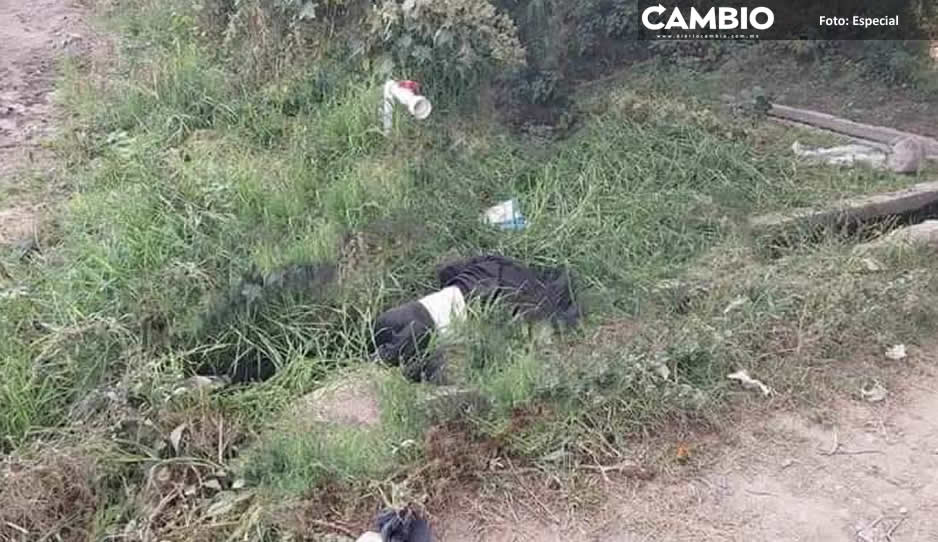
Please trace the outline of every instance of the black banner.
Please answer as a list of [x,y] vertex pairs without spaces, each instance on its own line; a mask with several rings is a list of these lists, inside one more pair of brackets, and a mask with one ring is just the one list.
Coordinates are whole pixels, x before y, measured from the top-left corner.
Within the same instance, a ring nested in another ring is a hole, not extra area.
[[716,0],[688,0],[654,1],[639,0],[635,26],[638,30],[637,40],[655,40],[749,39],[756,40],[926,40],[938,37],[935,21],[938,16],[938,0],[829,0],[825,1],[781,0],[722,1]]

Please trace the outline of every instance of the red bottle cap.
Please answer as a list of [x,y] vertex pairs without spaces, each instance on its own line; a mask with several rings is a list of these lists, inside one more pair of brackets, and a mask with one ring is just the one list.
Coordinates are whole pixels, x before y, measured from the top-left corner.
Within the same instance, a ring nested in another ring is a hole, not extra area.
[[420,85],[418,82],[410,80],[399,81],[398,86],[405,88],[409,90],[415,94],[420,94]]

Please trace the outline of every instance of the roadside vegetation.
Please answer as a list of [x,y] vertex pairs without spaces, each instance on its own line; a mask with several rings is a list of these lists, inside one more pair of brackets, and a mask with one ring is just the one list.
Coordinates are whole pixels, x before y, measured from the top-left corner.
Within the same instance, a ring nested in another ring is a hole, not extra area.
[[[755,109],[722,107],[693,94],[709,80],[693,72],[734,52],[632,50],[624,41],[628,21],[615,15],[619,2],[524,2],[506,12],[485,1],[385,3],[373,13],[353,2],[186,2],[138,0],[97,6],[104,24],[122,40],[109,78],[87,77],[80,65],[63,66],[62,100],[72,119],[55,145],[73,191],[48,228],[41,251],[24,258],[4,253],[0,329],[0,538],[87,540],[122,534],[144,540],[280,539],[346,529],[357,533],[383,501],[444,507],[447,494],[499,476],[507,462],[564,479],[564,490],[575,491],[580,467],[613,464],[632,457],[633,439],[688,426],[715,426],[738,404],[820,402],[829,390],[852,393],[887,370],[870,361],[892,344],[922,342],[938,320],[938,287],[927,250],[889,250],[872,263],[851,250],[867,232],[826,236],[767,251],[746,228],[746,217],[908,185],[909,178],[871,170],[806,166],[795,161],[790,144],[834,140],[766,122]],[[485,397],[490,409],[430,414],[423,399],[433,386],[408,384],[397,371],[368,365],[370,323],[375,314],[432,290],[436,264],[483,251],[495,251],[528,263],[570,266],[586,313],[579,329],[561,336],[507,322],[498,311],[478,315],[450,354],[454,382]],[[348,374],[379,383],[380,425],[333,428],[303,423],[290,414],[304,396]],[[400,114],[388,139],[377,131],[380,86],[387,76],[419,79],[434,104],[433,116],[421,123]],[[930,97],[937,88],[922,55],[909,48],[895,50],[889,68],[856,68],[869,85],[905,84]],[[267,363],[270,379],[235,383],[214,392],[180,387],[195,368]],[[485,208],[507,198],[519,199],[529,227],[517,232],[494,229],[478,219]],[[776,396],[763,399],[725,377],[740,368],[774,387]],[[575,51],[547,40],[564,32],[585,36]],[[630,68],[626,77],[598,78],[616,71],[598,68],[605,61]],[[362,39],[353,20],[373,25]],[[838,54],[819,44],[805,54]]]

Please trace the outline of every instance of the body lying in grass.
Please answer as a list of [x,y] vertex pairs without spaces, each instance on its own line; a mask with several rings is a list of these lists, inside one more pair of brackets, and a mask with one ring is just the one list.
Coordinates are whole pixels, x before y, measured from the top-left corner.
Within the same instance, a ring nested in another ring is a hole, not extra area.
[[375,357],[383,362],[401,365],[407,377],[414,381],[438,381],[445,361],[441,352],[427,352],[433,333],[448,335],[455,321],[464,319],[467,311],[467,303],[477,300],[487,303],[498,301],[505,303],[515,315],[529,321],[546,320],[555,326],[568,327],[576,324],[579,317],[579,307],[575,304],[569,273],[564,269],[534,269],[509,258],[497,255],[485,255],[446,264],[437,270],[439,291],[388,310],[378,316],[374,322]]
[[[454,322],[465,317],[468,304],[477,299],[487,304],[500,301],[510,308],[513,314],[529,321],[548,321],[555,326],[573,326],[578,320],[579,308],[573,299],[570,277],[565,269],[535,269],[500,255],[484,255],[445,264],[437,270],[439,291],[385,311],[373,322],[374,357],[389,364],[400,365],[409,380],[438,382],[444,362],[442,351],[427,351],[434,333],[446,334]],[[265,275],[252,275],[242,281],[207,317],[203,329],[194,340],[199,374],[225,375],[235,382],[265,380],[277,373],[277,366],[265,339],[278,329],[278,322],[285,320],[314,332],[320,343],[340,343],[346,340],[337,330],[342,326],[322,324],[330,319],[327,309],[329,286],[335,279],[335,268],[326,264],[293,265]],[[296,303],[321,309],[300,311],[295,315],[290,314],[290,307],[297,307]],[[197,345],[207,345],[202,351]]]

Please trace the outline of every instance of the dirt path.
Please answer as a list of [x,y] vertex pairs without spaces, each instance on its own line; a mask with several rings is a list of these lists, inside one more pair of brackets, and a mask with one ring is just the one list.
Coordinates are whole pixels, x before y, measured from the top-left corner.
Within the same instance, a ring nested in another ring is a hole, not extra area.
[[487,521],[468,522],[463,514],[454,514],[446,523],[443,541],[535,541],[741,541],[910,542],[938,540],[938,406],[938,356],[933,354],[901,379],[907,387],[902,393],[894,392],[882,403],[867,403],[852,399],[838,400],[832,409],[814,413],[778,414],[766,421],[753,420],[714,439],[698,443],[707,456],[702,465],[672,472],[652,482],[605,485],[609,500],[594,518],[543,501],[531,507],[504,501],[478,505],[463,501],[457,508],[474,511],[471,515]]
[[713,82],[713,98],[723,94],[735,94],[741,89],[763,86],[777,103],[814,110],[846,118],[854,121],[893,128],[931,137],[938,137],[938,115],[931,98],[920,91],[903,85],[886,89],[879,83],[859,77],[856,67],[837,66],[830,70],[808,68],[792,58],[783,58],[778,62],[765,62],[763,54],[743,55],[732,60],[707,78]]
[[56,79],[56,60],[64,54],[72,54],[86,50],[90,35],[85,19],[88,10],[76,2],[67,0],[0,0],[0,245],[19,241],[34,234],[38,216],[47,201],[46,190],[35,190],[27,185],[26,174],[50,175],[52,165],[40,143],[55,127],[56,112],[51,99]]

